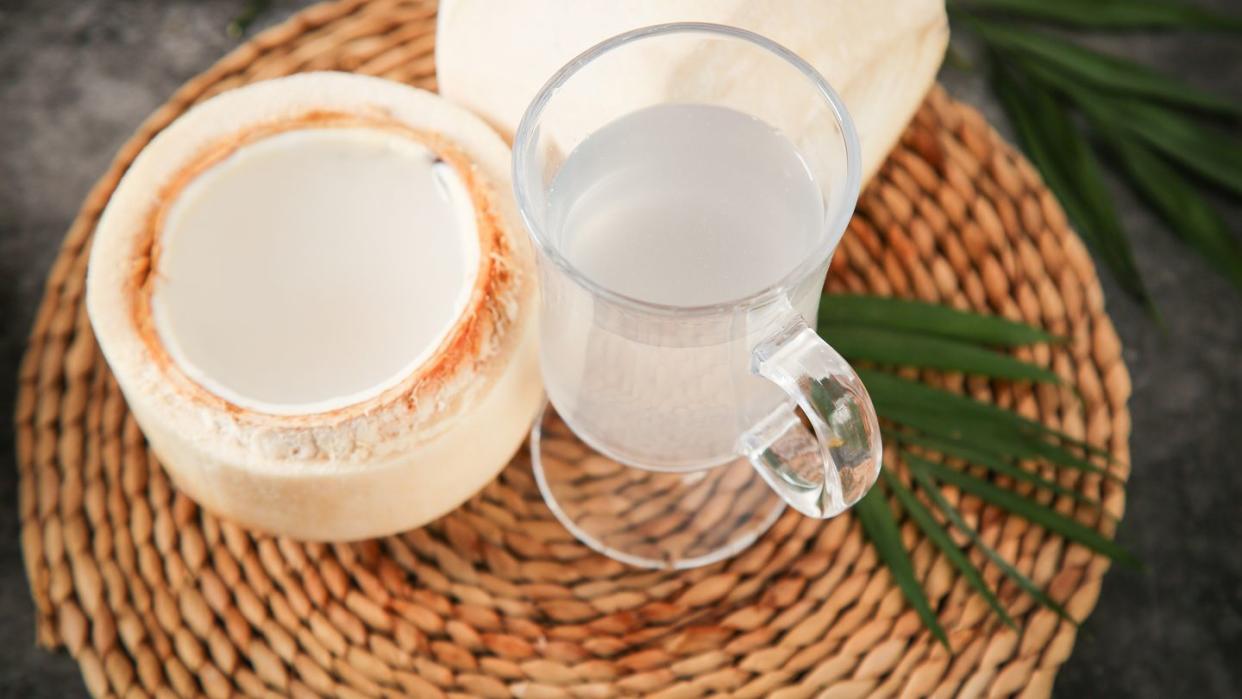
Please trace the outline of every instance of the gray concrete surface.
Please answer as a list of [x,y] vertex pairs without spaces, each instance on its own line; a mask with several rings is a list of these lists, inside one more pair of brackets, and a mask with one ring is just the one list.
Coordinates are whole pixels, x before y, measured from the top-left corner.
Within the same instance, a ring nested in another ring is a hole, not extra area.
[[[1131,197],[1124,196],[1121,209],[1141,267],[1166,317],[1164,333],[1106,279],[1107,305],[1118,326],[1133,379],[1134,468],[1120,539],[1148,564],[1145,572],[1114,569],[1108,576],[1098,608],[1084,626],[1077,647],[1057,681],[1056,694],[1063,697],[1242,697],[1242,466],[1237,439],[1242,420],[1242,298],[1164,230]],[[77,668],[69,657],[34,647],[32,606],[21,563],[11,425],[15,373],[47,271],[61,238],[89,187],[139,122],[183,82],[238,43],[223,31],[244,0],[46,0],[26,3],[0,2],[0,426],[0,696],[29,698],[86,696]],[[1104,39],[1098,43],[1146,60],[1201,85],[1242,99],[1242,49],[1235,37],[1139,35]],[[946,70],[943,79],[955,95],[982,107],[995,124],[1004,121],[977,76]],[[260,20],[259,27],[281,20],[306,2],[279,0]],[[1239,233],[1242,209],[1224,205],[1234,235]],[[1238,3],[1217,0],[1218,8]]]

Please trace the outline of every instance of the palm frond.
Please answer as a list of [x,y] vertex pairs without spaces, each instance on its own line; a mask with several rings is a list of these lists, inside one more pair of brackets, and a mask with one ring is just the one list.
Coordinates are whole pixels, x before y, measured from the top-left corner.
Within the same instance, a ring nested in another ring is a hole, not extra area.
[[[948,533],[952,527],[1030,597],[1068,620],[1068,613],[1019,570],[983,542],[939,490],[938,482],[954,486],[1074,542],[1122,562],[1134,564],[1136,558],[1104,535],[1042,503],[1040,493],[1050,493],[1096,509],[1096,517],[1109,517],[1097,501],[1019,464],[1029,462],[1113,478],[1109,470],[1095,461],[1107,461],[1106,452],[1006,409],[876,369],[858,371],[884,424],[884,437],[889,451],[894,449],[927,503],[897,474],[885,469],[878,485],[854,508],[866,533],[910,605],[934,636],[947,646],[949,642],[901,541],[899,516],[908,516],[1006,625],[1016,624],[969,556]],[[996,357],[1030,368],[1037,368],[985,346],[1011,347],[1057,340],[1042,331],[1005,320],[898,299],[848,295],[826,295],[821,305],[820,332],[850,360],[946,369],[941,343],[952,344],[952,369],[970,374],[997,376]],[[1035,488],[1026,495],[932,460],[931,455],[951,457]],[[887,342],[907,345],[899,353],[882,346]],[[1026,380],[1030,372],[1011,372]],[[940,326],[926,318],[945,321]]]
[[1242,31],[1242,18],[1201,9],[1180,1],[1158,0],[959,0],[954,5],[978,14],[993,15],[1055,23],[1071,27],[1102,30],[1162,29],[1186,29],[1231,32]]
[[983,579],[978,569],[952,540],[949,535],[920,501],[898,478],[888,471],[884,471],[883,475],[887,485],[894,493],[901,504],[918,526],[960,572],[969,585],[977,591],[1006,625],[1016,628],[1016,624],[994,593]]
[[913,564],[903,544],[898,524],[883,493],[883,488],[878,484],[852,508],[862,525],[865,532],[911,606],[936,639],[946,647],[951,648],[948,639],[933,610],[922,586],[915,574]]
[[1197,190],[1197,184],[1213,187],[1236,199],[1242,199],[1242,143],[1230,129],[1219,128],[1222,121],[1234,126],[1242,116],[1242,103],[1195,87],[1138,62],[1103,53],[1032,26],[1030,22],[1053,22],[1084,29],[1131,29],[1144,28],[1242,31],[1242,17],[1214,12],[1167,0],[948,0],[956,26],[967,29],[982,41],[993,78],[992,85],[1017,133],[1019,141],[1090,247],[1127,292],[1153,310],[1094,155],[1099,149],[1179,237],[1242,291],[1242,244]]

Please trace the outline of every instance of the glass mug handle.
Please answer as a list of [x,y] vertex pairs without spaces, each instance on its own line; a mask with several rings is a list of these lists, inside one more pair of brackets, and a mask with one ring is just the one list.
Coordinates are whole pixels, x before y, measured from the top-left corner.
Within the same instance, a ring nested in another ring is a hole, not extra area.
[[790,396],[810,424],[810,429],[792,406],[772,413],[739,437],[739,448],[778,495],[802,514],[817,518],[833,518],[859,501],[877,480],[883,459],[879,425],[872,401],[854,369],[803,320],[788,303],[783,303],[781,329],[752,348],[751,371],[775,383]]

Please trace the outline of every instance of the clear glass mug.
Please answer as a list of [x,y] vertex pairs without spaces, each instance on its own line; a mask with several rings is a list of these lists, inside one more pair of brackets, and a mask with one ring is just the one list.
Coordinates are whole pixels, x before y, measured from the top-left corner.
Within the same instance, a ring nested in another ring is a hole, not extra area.
[[[880,429],[870,398],[854,371],[813,329],[828,264],[855,206],[860,186],[859,142],[841,99],[813,67],[773,41],[737,28],[701,23],[676,23],[638,29],[609,39],[579,55],[553,76],[528,107],[514,138],[514,181],[519,208],[537,248],[542,294],[541,368],[551,407],[536,423],[531,438],[532,463],[541,492],[558,519],[585,544],[620,561],[653,568],[687,568],[718,561],[754,543],[788,504],[810,517],[835,517],[858,501],[876,481],[881,465]],[[822,190],[823,232],[813,253],[779,283],[735,302],[693,307],[649,303],[608,290],[565,258],[562,246],[573,230],[561,230],[550,217],[548,190],[567,155],[586,137],[619,117],[663,102],[720,105],[758,117],[790,139]],[[693,56],[686,61],[660,60],[674,54]],[[739,74],[731,68],[743,65],[756,71]]]

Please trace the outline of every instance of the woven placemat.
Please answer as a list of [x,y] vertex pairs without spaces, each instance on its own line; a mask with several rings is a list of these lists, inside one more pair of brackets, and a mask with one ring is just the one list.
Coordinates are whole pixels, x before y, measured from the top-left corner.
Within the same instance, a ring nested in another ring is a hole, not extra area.
[[[311,69],[350,69],[434,89],[434,3],[389,1],[317,5],[250,41],[186,85],[144,123],[88,197],[52,269],[20,375],[17,438],[23,544],[42,646],[66,648],[80,663],[86,685],[94,696],[369,696],[594,697],[652,693],[662,696],[1046,696],[1075,639],[1075,627],[1025,597],[974,551],[972,555],[1021,627],[1016,631],[1001,625],[946,560],[906,521],[903,530],[918,572],[953,644],[953,654],[931,640],[849,515],[822,523],[787,512],[759,543],[731,561],[686,573],[633,570],[594,554],[571,538],[540,501],[524,453],[469,504],[432,525],[394,537],[348,545],[305,544],[248,532],[201,510],[174,487],[149,451],[96,347],[81,299],[91,232],[121,173],[151,137],[195,102],[242,83]],[[1017,386],[951,376],[920,377],[998,403],[1113,451],[1119,476],[1128,475],[1129,379],[1090,258],[1036,172],[974,112],[936,89],[866,193],[832,266],[830,289],[909,296],[1021,319],[1071,339],[1065,346],[1023,349],[1022,356],[1054,369],[1068,386]],[[987,541],[1082,620],[1095,605],[1108,561],[969,496],[945,489]],[[1125,494],[1120,483],[1070,471],[1049,475],[1102,501],[1113,517],[1122,515]],[[1111,534],[1112,522],[1063,498],[1055,506]]]

